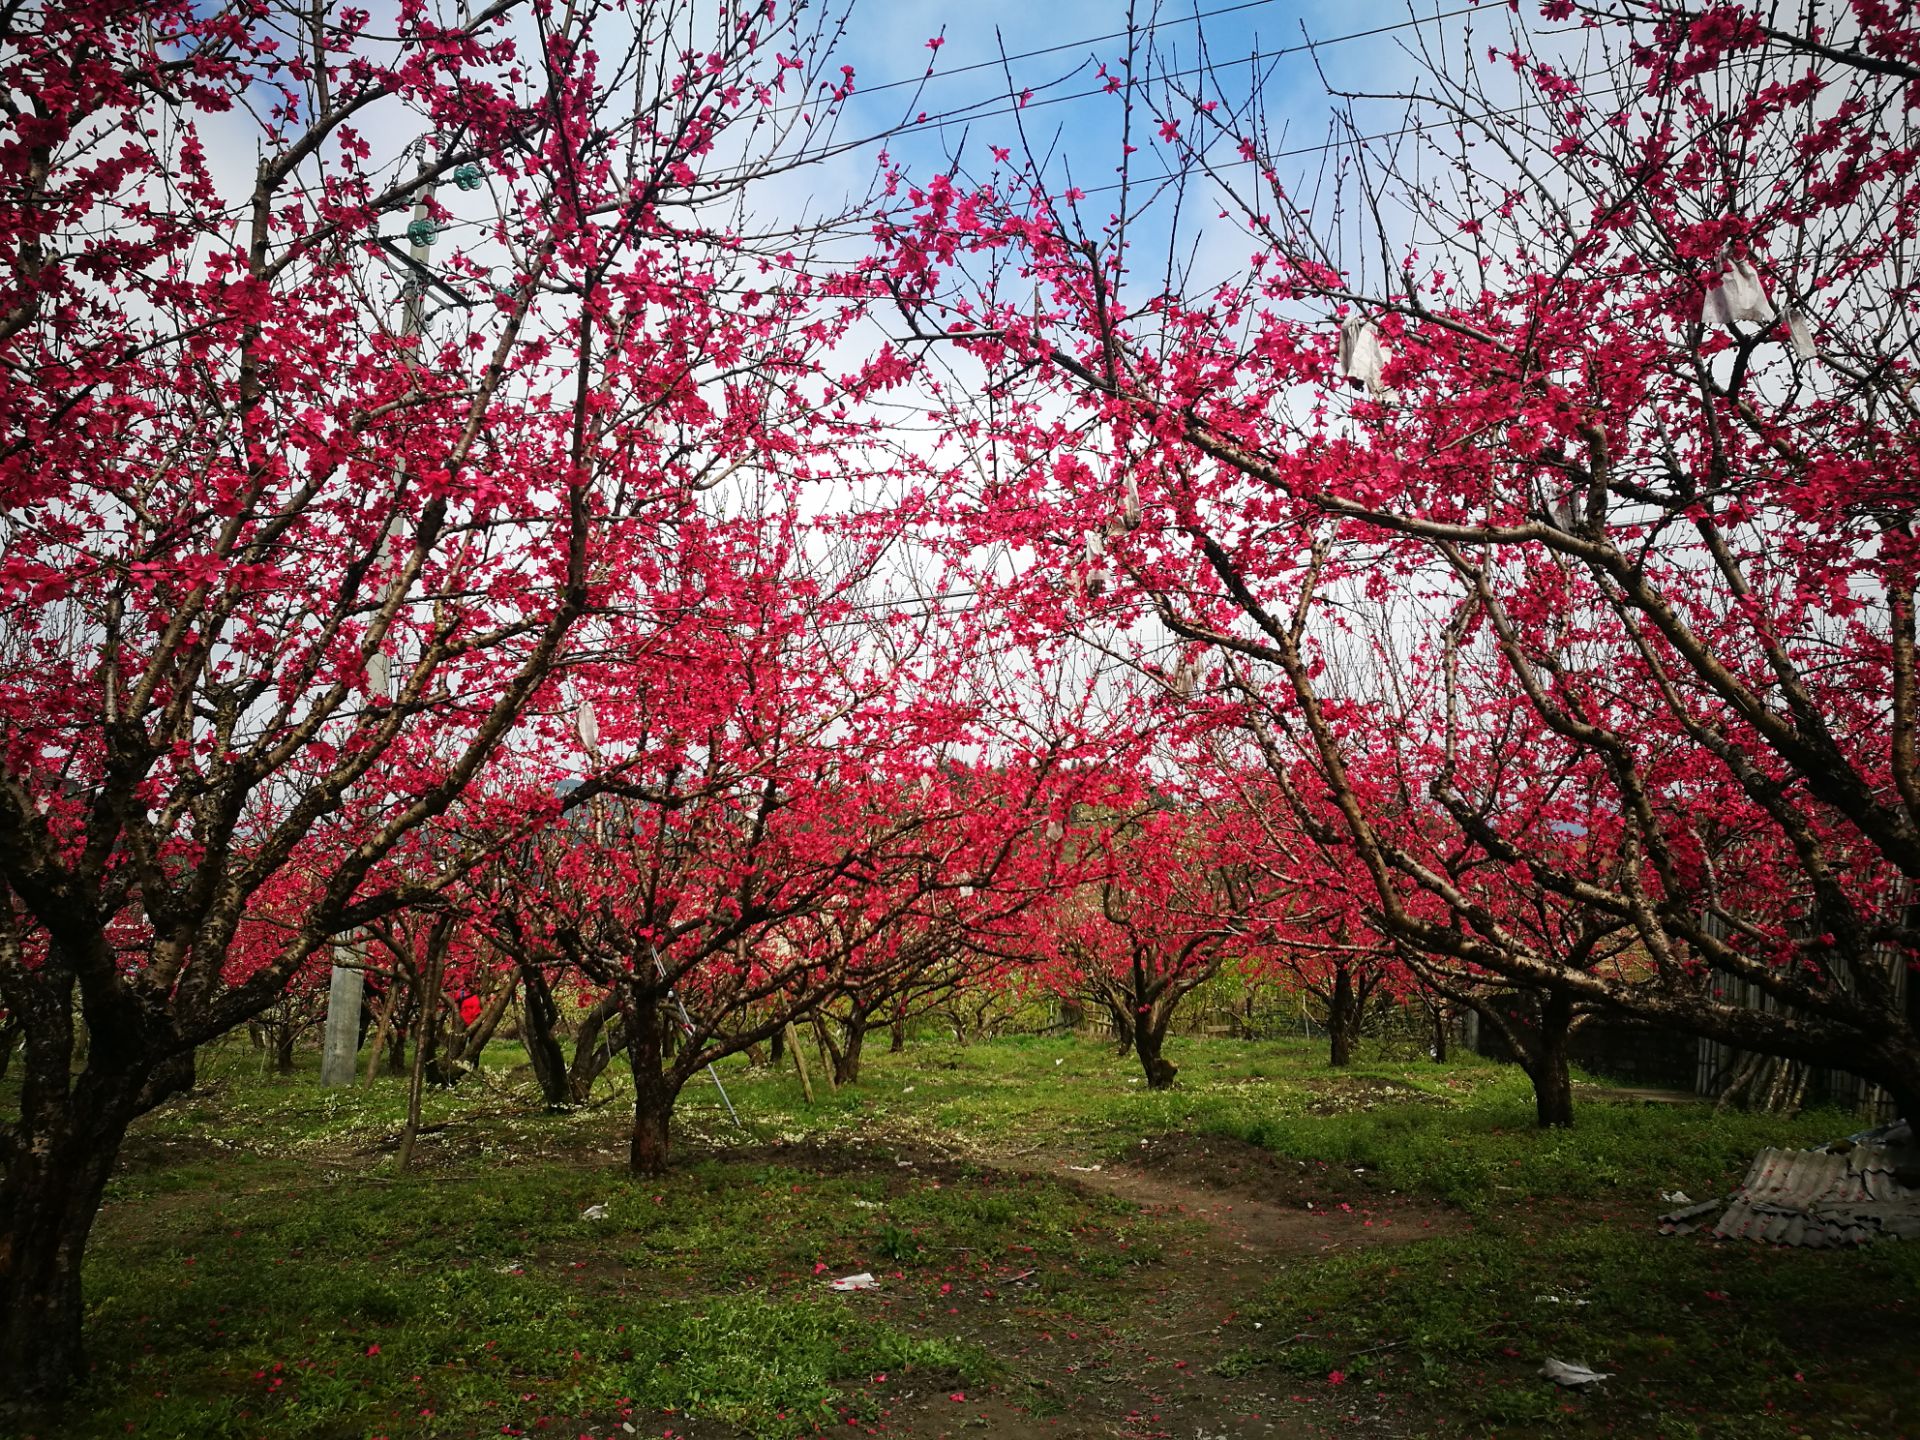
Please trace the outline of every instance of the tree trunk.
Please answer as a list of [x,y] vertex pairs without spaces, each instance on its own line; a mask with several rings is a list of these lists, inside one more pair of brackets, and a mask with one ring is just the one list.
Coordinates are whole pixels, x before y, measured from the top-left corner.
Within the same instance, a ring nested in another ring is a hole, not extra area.
[[523,963],[520,967],[522,978],[522,1036],[536,1080],[549,1110],[564,1109],[573,1102],[564,1053],[554,1033],[560,1017],[550,989],[538,965]]
[[[895,1014],[891,1022],[889,1050],[889,1054],[901,1054],[906,1047],[907,1029],[907,1020],[904,1004]],[[5,1073],[0,1069],[0,1074]]]
[[[575,1038],[573,1059],[568,1071],[568,1090],[572,1103],[581,1104],[590,1099],[593,1084],[612,1061],[613,1055],[625,1048],[627,1041],[617,992],[611,992],[586,1010]],[[613,1030],[608,1030],[609,1020],[615,1022]]]
[[401,988],[399,969],[397,964],[392,976],[387,982],[386,992],[382,999],[362,1081],[363,1086],[372,1087],[381,1055],[388,1047]]
[[638,1176],[657,1176],[665,1173],[669,1158],[669,1128],[675,1093],[665,1068],[664,1015],[657,996],[649,991],[631,996],[627,1011],[629,1038],[628,1050],[634,1089],[634,1107],[630,1146],[630,1172]]
[[856,1012],[845,1026],[845,1045],[834,1058],[834,1076],[836,1085],[855,1085],[859,1083],[862,1053],[867,1026],[866,1017]]
[[837,1075],[837,1057],[834,1053],[825,1024],[817,1011],[811,1018],[811,1026],[821,1061],[821,1068],[830,1093],[837,1092],[839,1083]]
[[192,1083],[192,1057],[179,1055],[158,1063],[144,1079],[137,1071],[67,1073],[71,1047],[57,1032],[36,1045],[30,1036],[21,1129],[0,1182],[0,1400],[41,1404],[62,1397],[84,1372],[82,1264],[89,1235],[128,1126],[136,1117]]
[[1167,1017],[1144,1016],[1134,1028],[1136,1052],[1142,1064],[1148,1086],[1151,1090],[1162,1090],[1172,1087],[1179,1068],[1165,1059],[1161,1053],[1167,1026]]
[[1537,1055],[1527,1068],[1536,1092],[1537,1125],[1541,1128],[1564,1127],[1573,1125],[1573,1099],[1569,1069],[1568,1046],[1573,1010],[1572,996],[1562,990],[1550,990],[1541,1002]]
[[444,997],[437,991],[436,1002],[422,1040],[416,1042],[416,1048],[425,1053],[425,1071],[427,1083],[437,1090],[450,1089],[457,1081],[461,1072],[458,1062],[458,1053],[446,1022]]
[[413,1026],[413,1014],[418,1002],[410,982],[393,1024],[386,1056],[386,1074],[391,1077],[401,1077],[408,1074],[407,1045]]
[[28,1400],[56,1399],[84,1372],[82,1258],[107,1180],[130,1119],[110,1112],[76,1118],[45,1154],[18,1153],[6,1178],[0,1223],[0,1380],[10,1396]]
[[295,1049],[299,1031],[290,1018],[284,1017],[276,1028],[274,1039],[275,1066],[277,1074],[284,1076],[291,1075],[295,1069]]
[[442,951],[439,945],[429,940],[427,973],[416,1010],[416,1030],[413,1056],[409,1079],[406,1115],[396,1163],[397,1169],[403,1172],[410,1166],[419,1131],[426,1066],[437,1021],[440,1002]]
[[1436,1063],[1444,1063],[1448,1060],[1449,1024],[1449,1017],[1445,1008],[1439,1005],[1433,1005],[1430,1010],[1433,1023],[1433,1058]]
[[516,981],[496,987],[484,1004],[481,1012],[470,1025],[463,1020],[448,1026],[447,1041],[436,1058],[435,1083],[447,1087],[455,1086],[467,1075],[479,1069],[482,1053],[496,1032],[514,993]]
[[1337,1069],[1351,1065],[1358,1024],[1358,1016],[1350,969],[1343,960],[1335,964],[1334,982],[1329,1001],[1328,1018],[1330,1041],[1330,1064]]
[[669,1127],[672,1101],[661,1098],[661,1094],[643,1095],[643,1088],[636,1077],[636,1104],[630,1142],[630,1172],[636,1176],[657,1177],[666,1173],[669,1159]]

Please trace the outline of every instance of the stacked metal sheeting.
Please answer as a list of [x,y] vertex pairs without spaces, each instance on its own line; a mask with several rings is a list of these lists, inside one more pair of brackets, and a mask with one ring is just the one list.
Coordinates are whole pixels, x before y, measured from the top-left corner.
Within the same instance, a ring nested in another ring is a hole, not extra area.
[[1725,1210],[1711,1231],[1716,1238],[1743,1238],[1767,1243],[1814,1248],[1862,1244],[1889,1237],[1920,1239],[1920,1190],[1902,1183],[1898,1172],[1913,1165],[1911,1148],[1841,1142],[1820,1151],[1800,1151],[1769,1148],[1760,1152],[1741,1186],[1727,1200],[1691,1205],[1661,1217],[1662,1233],[1685,1234],[1705,1223],[1704,1217],[1725,1203]]

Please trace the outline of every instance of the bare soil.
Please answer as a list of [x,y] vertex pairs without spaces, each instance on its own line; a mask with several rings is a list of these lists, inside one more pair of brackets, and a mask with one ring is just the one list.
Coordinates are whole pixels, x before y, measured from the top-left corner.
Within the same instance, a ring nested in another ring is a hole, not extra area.
[[[1467,1220],[1451,1210],[1372,1189],[1364,1173],[1285,1160],[1243,1142],[1172,1134],[1152,1138],[1124,1162],[1098,1164],[1070,1154],[1024,1157],[1014,1173],[1039,1174],[1131,1203],[1153,1218],[1171,1221],[1174,1240],[1157,1260],[1101,1283],[1123,1297],[1125,1320],[1115,1326],[1075,1322],[1071,1299],[1049,1294],[1043,1277],[1012,1275],[932,1293],[901,1285],[857,1299],[876,1316],[910,1331],[962,1338],[983,1346],[1031,1388],[1024,1394],[903,1393],[881,1420],[882,1433],[925,1440],[974,1435],[1061,1440],[1225,1440],[1403,1433],[1365,1397],[1290,1394],[1269,1369],[1249,1378],[1221,1372],[1221,1362],[1254,1338],[1243,1310],[1271,1280],[1276,1262],[1358,1248],[1406,1243],[1465,1228]],[[875,1158],[849,1151],[782,1146],[781,1161],[838,1170],[867,1168]],[[921,1175],[960,1172],[950,1159],[926,1154],[909,1162]]]
[[1380,1192],[1365,1184],[1364,1174],[1319,1162],[1291,1161],[1241,1141],[1171,1134],[1147,1141],[1125,1165],[1091,1167],[1058,1161],[1053,1173],[1091,1189],[1129,1199],[1150,1213],[1193,1219],[1208,1227],[1222,1256],[1213,1263],[1237,1266],[1275,1256],[1321,1254],[1343,1249],[1406,1243],[1459,1229],[1467,1222],[1454,1211],[1404,1196]]

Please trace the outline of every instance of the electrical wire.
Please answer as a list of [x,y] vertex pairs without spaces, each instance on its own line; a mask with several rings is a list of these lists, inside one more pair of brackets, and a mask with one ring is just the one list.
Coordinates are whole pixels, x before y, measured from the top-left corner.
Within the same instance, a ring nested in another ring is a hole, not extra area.
[[[834,158],[901,135],[1039,109],[1112,93],[1106,85],[1020,102],[1020,95],[1011,91],[987,96],[850,140],[801,150],[778,161],[782,171]],[[1480,13],[1480,5],[1466,6],[1261,52],[1242,59],[1157,73],[1157,79],[1188,79]],[[1445,122],[1413,123],[1393,130],[1274,152],[1258,161],[1236,161],[1210,168],[1231,168],[1273,160],[1323,154],[1338,145],[1371,143],[1442,127]],[[1002,65],[999,59],[882,83],[856,92],[860,97]],[[1157,20],[1145,28],[1147,32],[1270,5],[1277,0],[1245,0],[1177,19]],[[1125,30],[1086,37],[1004,56],[1006,63],[1127,37]],[[1183,171],[1170,169],[1159,174],[1080,189],[1087,195],[1115,192],[1129,185],[1157,184],[1177,178]],[[717,188],[753,178],[767,168],[765,162],[702,178],[700,184]],[[457,219],[443,223],[445,231],[492,225],[492,219]],[[1491,114],[1504,119],[1540,106],[1541,102],[1531,102]],[[790,113],[808,102],[796,102],[790,107],[776,107],[775,113]],[[998,109],[981,108],[1009,100],[1018,102]]]
[[[930,66],[922,75],[883,82],[877,85],[857,88],[853,93],[862,97],[951,78],[984,69],[994,69],[1020,61],[1128,37],[1131,31],[1120,30],[1080,38],[942,70]],[[1195,23],[1225,15],[1269,6],[1278,0],[1240,0],[1240,2],[1167,20],[1156,20],[1148,29],[1155,30]]]
[[[1089,89],[1022,100],[1033,91],[996,93],[938,112],[922,112],[913,119],[846,141],[837,141],[779,158],[778,167],[785,170],[830,159],[903,135],[1038,109],[1112,93],[1105,84]],[[1429,25],[1481,12],[1480,5],[1468,5],[1452,10],[1264,51],[1239,60],[1158,72],[1157,79],[1186,79],[1318,50],[1405,29]],[[767,167],[762,163],[712,177],[707,183],[719,186],[754,177]],[[1063,43],[1048,50],[1076,48],[1115,36],[1109,35]],[[922,81],[891,81],[855,95],[864,95]],[[1209,13],[1226,13],[1270,0],[1248,0],[1247,4]],[[980,62],[945,74],[955,74],[1000,62]],[[1175,22],[1157,22],[1143,29],[1150,34],[1161,25]],[[1004,101],[1015,103],[987,109]]]

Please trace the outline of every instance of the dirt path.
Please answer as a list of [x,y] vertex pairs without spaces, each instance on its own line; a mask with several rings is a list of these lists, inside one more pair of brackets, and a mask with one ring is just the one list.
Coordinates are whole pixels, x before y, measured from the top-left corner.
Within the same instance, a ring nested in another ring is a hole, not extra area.
[[1053,1159],[1043,1173],[1131,1201],[1148,1213],[1197,1220],[1216,1236],[1230,1260],[1236,1253],[1253,1263],[1284,1255],[1309,1255],[1415,1241],[1458,1228],[1462,1221],[1455,1212],[1368,1187],[1363,1172],[1288,1160],[1244,1142],[1174,1135],[1143,1143],[1139,1156],[1117,1165],[1080,1164],[1068,1158]]
[[997,1338],[1018,1347],[1002,1357],[1030,1376],[1051,1377],[1045,1388],[1059,1413],[1030,1415],[1004,1406],[973,1413],[959,1426],[936,1406],[894,1417],[890,1433],[924,1438],[989,1433],[997,1436],[1132,1440],[1309,1440],[1395,1433],[1376,1418],[1317,1388],[1264,1367],[1248,1372],[1231,1358],[1259,1338],[1250,1309],[1289,1264],[1350,1250],[1411,1242],[1464,1227],[1456,1213],[1368,1188],[1364,1173],[1285,1160],[1245,1143],[1172,1135],[1151,1140],[1123,1163],[1099,1163],[1062,1153],[997,1162],[1006,1170],[1045,1176],[1126,1201],[1152,1219],[1170,1222],[1161,1262],[1129,1282],[1134,1292],[1126,1323],[1095,1333],[1048,1333],[1015,1342],[1011,1328]]

